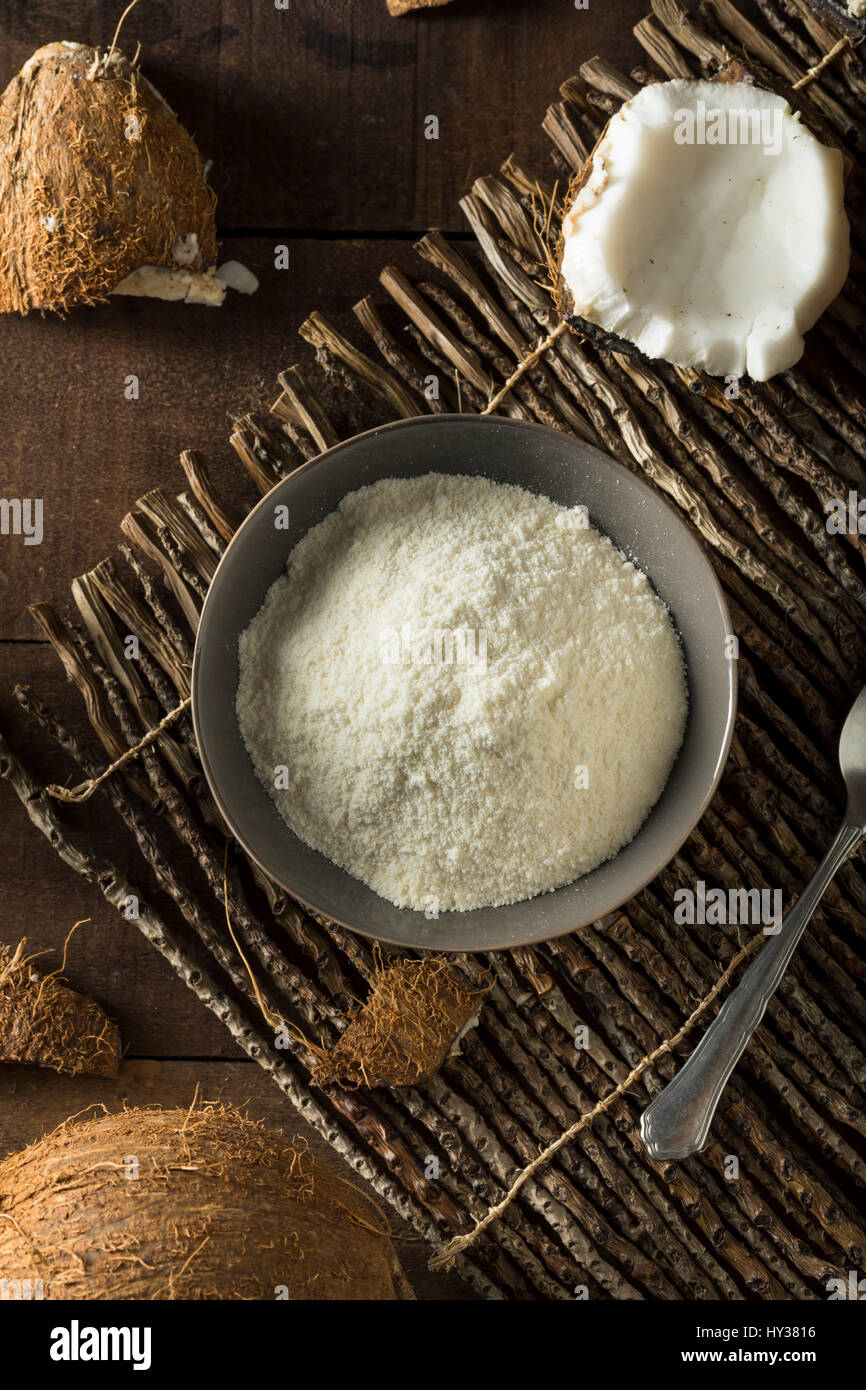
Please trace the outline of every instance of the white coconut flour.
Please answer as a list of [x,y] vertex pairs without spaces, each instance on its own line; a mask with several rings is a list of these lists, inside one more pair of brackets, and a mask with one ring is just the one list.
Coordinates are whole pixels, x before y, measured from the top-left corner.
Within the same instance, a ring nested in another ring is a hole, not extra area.
[[388,479],[355,492],[299,542],[241,641],[237,713],[251,759],[286,822],[301,839],[398,906],[437,912],[511,903],[562,886],[609,858],[632,839],[663,789],[683,737],[688,699],[681,648],[667,611],[643,574],[605,537],[589,526],[584,509],[568,509],[519,488],[477,478],[431,474],[413,479]]

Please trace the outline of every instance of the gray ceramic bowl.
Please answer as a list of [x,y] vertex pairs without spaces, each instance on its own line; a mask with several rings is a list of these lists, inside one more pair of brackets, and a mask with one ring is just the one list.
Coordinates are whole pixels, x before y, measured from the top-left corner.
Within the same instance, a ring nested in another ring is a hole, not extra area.
[[[456,415],[402,420],[342,443],[297,470],[261,501],[238,530],[215,573],[201,617],[192,676],[192,712],[204,770],[214,796],[238,840],[269,875],[303,903],[366,936],[411,947],[465,951],[490,950],[549,939],[595,919],[627,901],[665,866],[700,818],[717,785],[730,744],[735,712],[735,663],[725,654],[730,622],[723,595],[703,551],[678,515],[643,481],[595,449],[546,427],[502,418]],[[482,475],[497,481],[516,483],[566,506],[587,505],[591,521],[644,569],[670,610],[682,640],[688,670],[690,711],[684,743],[666,788],[635,839],[606,864],[559,890],[503,908],[481,909],[429,919],[421,912],[397,908],[301,842],[285,825],[255,773],[240,734],[235,711],[239,636],[259,609],[270,586],[284,570],[290,548],[351,491],[384,478],[417,476],[431,471]],[[291,530],[277,530],[273,524],[274,506],[288,505]]]

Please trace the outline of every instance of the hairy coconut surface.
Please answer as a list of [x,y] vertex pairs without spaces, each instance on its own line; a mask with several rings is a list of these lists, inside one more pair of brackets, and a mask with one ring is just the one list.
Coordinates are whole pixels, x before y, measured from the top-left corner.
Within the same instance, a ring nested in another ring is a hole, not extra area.
[[120,1039],[117,1027],[94,1001],[72,990],[55,975],[42,976],[32,969],[32,959],[23,954],[26,941],[22,940],[16,949],[0,945],[0,1061],[37,1065],[70,1074],[93,1073],[108,1076],[117,1076],[120,1051]]
[[645,355],[722,376],[746,374],[763,381],[794,364],[804,352],[803,335],[838,294],[847,276],[850,253],[843,184],[844,162],[839,150],[822,145],[780,96],[725,74],[713,82],[677,79],[647,85],[612,117],[569,191],[559,251],[558,302],[562,313],[636,346]]
[[338,1085],[345,1087],[411,1086],[437,1073],[458,1035],[478,1009],[482,994],[464,987],[442,957],[426,957],[419,960],[400,960],[377,970],[371,996],[351,1020],[338,1041],[316,1069],[314,1079],[319,1086]]
[[354,1187],[340,1179],[298,1142],[269,1131],[229,1107],[208,1106],[199,1110],[133,1109],[92,1119],[70,1119],[48,1136],[0,1162],[0,1271],[6,1280],[41,1280],[45,1299],[125,1300],[224,1299],[394,1300],[413,1296],[394,1254],[384,1218]]
[[391,15],[398,16],[420,9],[438,7],[450,3],[450,0],[388,0],[388,10]]
[[0,110],[0,311],[25,313],[34,308],[64,312],[73,306],[103,301],[126,276],[144,264],[199,270],[212,264],[216,255],[215,196],[205,181],[201,158],[195,143],[164,100],[118,50],[101,63],[95,49],[80,44],[53,43],[37,50],[2,95]]

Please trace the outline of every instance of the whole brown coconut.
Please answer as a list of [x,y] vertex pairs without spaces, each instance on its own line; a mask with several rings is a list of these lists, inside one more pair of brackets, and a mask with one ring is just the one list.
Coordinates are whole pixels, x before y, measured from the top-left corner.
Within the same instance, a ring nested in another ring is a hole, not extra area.
[[199,149],[170,108],[135,66],[116,50],[104,57],[88,46],[60,41],[38,49],[4,91],[0,109],[0,312],[46,309],[63,313],[74,305],[101,302],[131,272],[144,265],[182,267],[196,271],[211,266],[216,256],[215,197],[205,181]]
[[44,1299],[127,1300],[212,1299],[391,1300],[414,1297],[394,1254],[382,1215],[356,1191],[310,1154],[301,1143],[264,1129],[233,1109],[211,1106],[196,1111],[136,1109],[88,1120],[70,1120],[45,1138],[0,1162],[0,1270],[5,1281],[38,1288]]

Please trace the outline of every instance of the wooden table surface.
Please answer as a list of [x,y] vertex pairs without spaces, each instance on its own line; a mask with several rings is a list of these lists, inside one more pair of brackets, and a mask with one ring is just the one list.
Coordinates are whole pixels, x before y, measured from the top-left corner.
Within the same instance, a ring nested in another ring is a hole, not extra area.
[[[175,108],[212,164],[224,258],[238,258],[262,280],[256,297],[230,296],[221,310],[130,300],[71,313],[66,320],[6,317],[0,325],[0,400],[4,461],[2,496],[43,498],[44,540],[26,548],[18,536],[0,536],[0,721],[13,746],[39,776],[51,776],[11,695],[13,684],[30,682],[57,709],[77,710],[53,653],[37,635],[26,605],[44,599],[68,607],[69,579],[96,564],[114,547],[122,514],[149,488],[181,481],[176,459],[183,446],[203,451],[220,486],[237,492],[240,470],[227,442],[232,416],[275,394],[275,373],[307,355],[296,328],[315,307],[337,321],[374,285],[382,265],[407,263],[412,239],[432,226],[463,234],[459,200],[474,177],[494,171],[513,149],[526,167],[547,175],[551,164],[540,122],[561,81],[599,51],[626,70],[642,58],[631,28],[649,9],[648,0],[592,0],[581,10],[570,0],[467,0],[399,19],[388,16],[385,0],[292,0],[288,11],[261,0],[142,0],[125,27],[122,47],[142,46],[142,69]],[[0,790],[0,941],[57,953],[74,922],[90,918],[70,942],[66,976],[72,985],[98,999],[120,1026],[126,1053],[118,1083],[8,1066],[0,1070],[0,1154],[19,1147],[93,1101],[189,1105],[198,1082],[202,1096],[249,1103],[250,1113],[290,1132],[305,1132],[318,1152],[327,1149],[259,1068],[243,1059],[218,1021],[202,1007],[130,924],[120,919],[98,893],[62,867],[4,783]],[[79,0],[0,0],[0,79],[5,85],[38,46],[61,38],[107,45],[123,5]],[[426,1273],[426,1252],[415,1241],[399,1248],[421,1298],[470,1297],[459,1279]],[[105,820],[105,850],[134,876],[137,856],[120,825],[95,801],[89,814]],[[126,400],[123,384],[130,373],[140,378],[140,399]],[[289,245],[289,269],[274,269],[274,247]],[[432,114],[439,119],[439,140],[424,139],[424,122]]]

